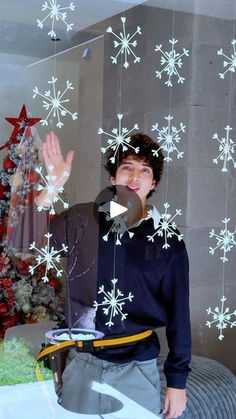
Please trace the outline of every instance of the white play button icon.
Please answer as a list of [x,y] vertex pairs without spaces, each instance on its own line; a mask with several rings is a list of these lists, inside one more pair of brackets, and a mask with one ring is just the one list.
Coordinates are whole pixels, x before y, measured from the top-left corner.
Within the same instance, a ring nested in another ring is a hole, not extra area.
[[124,185],[115,185],[115,190],[110,187],[105,188],[100,192],[96,198],[94,208],[94,213],[99,225],[103,225],[110,222],[111,231],[120,234],[124,234],[124,232],[136,225],[142,217],[143,211],[142,203],[137,193],[130,190]]
[[128,211],[128,208],[113,201],[110,201],[110,218],[114,218]]

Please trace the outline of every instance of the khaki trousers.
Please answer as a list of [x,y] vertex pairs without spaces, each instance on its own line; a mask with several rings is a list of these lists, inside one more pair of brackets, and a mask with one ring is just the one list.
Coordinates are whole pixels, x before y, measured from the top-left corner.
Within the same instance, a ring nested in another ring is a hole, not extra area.
[[[88,353],[79,353],[75,349],[71,349],[67,358],[67,363],[64,371],[62,375],[62,387],[58,393],[59,398],[58,401],[62,407],[73,412],[87,414],[103,414],[116,412],[123,408],[123,404],[117,397],[112,395],[112,388],[118,391],[133,401],[137,403],[157,416],[161,409],[160,402],[160,383],[159,374],[155,359],[144,361],[134,361],[124,364],[110,362],[99,359]],[[93,389],[95,383],[104,383],[109,385],[111,390],[110,395],[103,394]],[[135,419],[135,411],[130,415],[130,419]]]

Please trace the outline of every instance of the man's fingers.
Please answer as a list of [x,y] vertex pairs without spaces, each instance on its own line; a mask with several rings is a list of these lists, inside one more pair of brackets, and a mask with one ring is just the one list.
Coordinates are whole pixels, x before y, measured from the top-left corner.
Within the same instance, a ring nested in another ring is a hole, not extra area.
[[56,135],[52,132],[50,132],[48,139],[48,148],[50,152],[50,154],[52,157],[56,155],[56,156],[58,155],[58,151],[56,150],[58,150],[57,143],[59,141]]
[[163,413],[165,413],[165,419],[169,419],[178,418],[183,414],[184,410],[182,409],[175,409],[170,407],[170,409],[165,412],[163,410]]
[[46,136],[45,142],[43,144],[43,149],[44,155],[47,159],[47,160],[52,157],[51,139],[51,135],[49,134],[48,134]]
[[42,146],[42,151],[43,157],[46,167],[47,167],[52,163],[51,160],[51,156],[49,152],[48,144],[45,141]]
[[168,397],[165,397],[164,405],[163,409],[163,413],[166,414],[168,412],[169,406],[170,401]]
[[54,145],[56,153],[61,154],[61,150],[59,138],[55,135],[54,140]]
[[183,412],[186,406],[186,401],[187,401],[185,389],[177,389],[168,387],[166,391],[164,406],[164,412],[166,416],[165,417],[166,419],[170,419],[177,418],[182,415]]
[[50,132],[50,133],[46,135],[46,138],[44,144],[45,144],[45,148],[47,152],[48,155],[52,157],[55,155],[61,154],[60,146],[58,137],[53,133],[55,132]]
[[61,150],[59,138],[52,132],[51,135],[51,142],[52,150],[55,155],[57,155],[61,156]]
[[180,416],[178,415],[177,415],[175,411],[171,411],[171,409],[165,417],[165,419],[172,419],[177,418]]
[[74,155],[74,151],[72,150],[70,151],[69,151],[66,157],[66,166],[68,166],[71,170],[71,167]]
[[53,167],[53,175],[56,176],[55,184],[62,186],[67,181],[71,171],[71,167],[74,155],[74,151],[72,150],[68,152],[65,161],[61,153],[60,142],[57,136],[52,132],[46,135],[46,139],[42,146],[42,152],[45,165],[48,171],[51,164]]
[[165,414],[165,419],[171,419],[179,417],[177,416],[176,415],[176,411],[171,405],[171,401],[169,397],[166,397],[164,403],[163,413]]

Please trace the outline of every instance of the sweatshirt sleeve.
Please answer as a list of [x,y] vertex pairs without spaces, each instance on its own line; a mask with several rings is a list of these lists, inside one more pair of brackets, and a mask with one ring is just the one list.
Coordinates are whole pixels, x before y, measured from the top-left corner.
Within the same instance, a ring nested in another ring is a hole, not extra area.
[[191,333],[190,324],[189,301],[189,267],[188,258],[184,242],[177,242],[171,253],[167,271],[163,283],[163,290],[164,300],[167,312],[167,316],[166,335],[168,343],[169,351],[167,358],[164,364],[164,371],[167,383],[167,387],[182,389],[186,387],[187,374],[192,370],[188,367],[191,360]]
[[78,249],[78,245],[81,241],[83,236],[84,230],[84,219],[83,212],[87,207],[78,204],[74,206],[56,216],[50,220],[49,226],[49,230],[52,235],[51,240],[53,245],[56,250],[59,250],[63,245],[68,246],[68,251],[67,256],[74,252]]
[[50,234],[52,234],[51,238],[51,242],[56,250],[58,250],[61,248],[62,244],[67,245],[68,243],[67,233],[66,226],[66,217],[68,216],[66,212],[63,212],[51,219],[49,223],[49,228]]

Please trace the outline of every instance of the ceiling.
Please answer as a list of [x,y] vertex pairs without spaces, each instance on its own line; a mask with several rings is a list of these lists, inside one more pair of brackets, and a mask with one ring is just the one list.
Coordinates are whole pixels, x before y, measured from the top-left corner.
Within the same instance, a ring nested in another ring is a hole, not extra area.
[[[51,19],[46,19],[43,29],[37,28],[37,19],[42,20],[49,11],[42,11],[42,5],[46,0],[0,0],[0,54],[6,54],[4,59],[19,63],[25,60],[29,63],[47,57],[65,50],[94,38],[104,33],[104,29],[102,25],[100,32],[98,23],[103,21],[108,18],[138,5],[143,5],[200,14],[225,19],[232,19],[235,13],[236,0],[73,0],[75,7],[75,11],[68,10],[66,22],[74,24],[72,30],[66,32],[64,23],[60,21],[56,23],[56,36],[60,38],[60,42],[55,42],[47,35],[51,27]],[[65,7],[70,4],[71,0],[57,0],[61,7]],[[53,2],[56,0],[47,0],[47,3]]]
[[230,20],[235,19],[236,13],[236,0],[147,0],[145,3],[150,6],[161,8],[170,9],[174,9],[177,11],[179,11],[214,17],[222,19]]
[[[73,23],[73,30],[67,31],[64,23],[60,21],[56,22],[56,32],[57,38],[60,38],[60,42],[53,42],[50,36],[47,35],[51,28],[52,20],[48,17],[42,29],[38,28],[36,19],[43,20],[49,11],[42,11],[42,4],[46,2],[43,0],[0,0],[0,53],[9,55],[18,55],[30,57],[45,58],[54,54],[65,50],[102,34],[97,27],[93,29],[93,25],[132,7],[145,3],[145,0],[72,0],[75,7],[75,11],[67,10],[67,23]],[[69,0],[57,0],[61,7],[67,7],[72,1]],[[53,2],[56,0],[47,0],[48,5]]]

